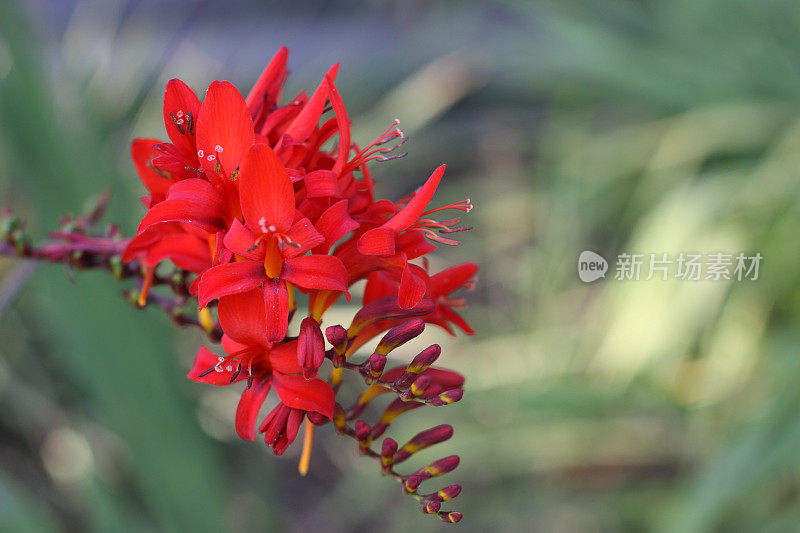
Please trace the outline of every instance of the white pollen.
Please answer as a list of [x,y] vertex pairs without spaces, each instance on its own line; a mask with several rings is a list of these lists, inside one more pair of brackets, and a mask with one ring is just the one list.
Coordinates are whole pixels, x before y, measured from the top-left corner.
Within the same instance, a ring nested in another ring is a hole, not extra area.
[[214,149],[215,151],[215,152],[219,153],[223,152],[223,148],[219,145],[216,145]]
[[263,233],[267,233],[268,231],[266,227],[266,219],[265,217],[261,217],[258,222],[259,226]]
[[181,118],[183,115],[183,111],[179,110],[176,112],[176,116],[179,118]]
[[216,156],[212,154],[211,154],[207,156],[207,160],[210,161],[214,161],[212,160],[216,159]]
[[225,358],[220,356],[218,358],[218,362],[220,363],[224,361]]
[[271,224],[268,228],[269,231],[274,232],[276,231],[276,226],[272,225]]
[[226,368],[227,371],[229,372],[233,371],[233,369],[232,365],[227,365]]
[[197,154],[200,158],[204,157],[204,151],[202,150],[198,150]]
[[184,123],[184,119],[178,119],[176,122],[176,124],[180,125]]

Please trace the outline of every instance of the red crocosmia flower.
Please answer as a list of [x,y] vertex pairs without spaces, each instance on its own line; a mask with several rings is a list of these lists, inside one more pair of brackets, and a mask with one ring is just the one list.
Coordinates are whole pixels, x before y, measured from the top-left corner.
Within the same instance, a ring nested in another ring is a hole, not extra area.
[[266,314],[264,299],[258,289],[221,298],[219,304],[219,317],[221,326],[225,332],[223,347],[227,353],[227,357],[219,357],[203,347],[198,351],[193,368],[187,376],[192,380],[219,385],[225,385],[246,379],[247,385],[238,405],[236,417],[236,430],[243,439],[255,441],[255,427],[259,411],[270,389],[274,388],[283,405],[293,409],[317,413],[328,418],[333,417],[334,395],[332,388],[320,378],[306,379],[297,373],[304,371],[297,361],[297,341],[273,344],[266,335]]
[[259,287],[263,288],[269,319],[270,336],[273,341],[282,341],[287,328],[288,299],[287,282],[302,289],[347,291],[347,273],[339,258],[327,255],[302,255],[326,240],[306,218],[295,221],[294,189],[282,163],[267,145],[257,144],[248,151],[241,170],[240,201],[245,224],[235,220],[225,238],[225,246],[242,260],[216,266],[203,273],[198,286],[198,294],[201,306],[218,297]]
[[[435,303],[435,308],[431,313],[421,317],[425,322],[438,325],[452,335],[455,334],[450,324],[457,326],[468,335],[474,334],[474,330],[468,324],[454,309],[466,307],[464,298],[452,298],[450,294],[462,288],[471,290],[479,267],[473,263],[464,263],[444,270],[430,277],[425,296]],[[399,284],[393,277],[385,272],[373,272],[368,278],[363,300],[365,305],[382,297],[398,293]]]

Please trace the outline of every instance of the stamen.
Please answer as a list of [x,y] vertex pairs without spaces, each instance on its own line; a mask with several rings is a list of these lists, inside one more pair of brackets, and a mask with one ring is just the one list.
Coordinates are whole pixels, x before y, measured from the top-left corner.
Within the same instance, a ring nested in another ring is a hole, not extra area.
[[313,446],[313,437],[315,427],[306,416],[305,421],[305,430],[303,447],[301,457],[298,466],[298,471],[301,476],[305,476],[309,471],[310,458]]
[[145,306],[147,301],[147,297],[152,286],[154,280],[155,270],[155,266],[146,266],[144,269],[144,278],[142,287],[139,295],[137,300],[137,304],[141,307]]

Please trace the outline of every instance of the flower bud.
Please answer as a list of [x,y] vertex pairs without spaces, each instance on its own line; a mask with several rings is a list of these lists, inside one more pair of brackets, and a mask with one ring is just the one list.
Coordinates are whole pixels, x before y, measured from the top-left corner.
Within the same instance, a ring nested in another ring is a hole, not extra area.
[[407,368],[407,372],[418,374],[420,374],[426,370],[437,360],[441,353],[441,347],[437,344],[433,344],[418,354]]
[[304,370],[304,378],[309,379],[316,377],[318,369],[324,361],[325,355],[324,339],[319,325],[315,319],[311,317],[305,317],[301,324],[297,347],[297,355],[298,363]]
[[460,521],[463,517],[462,513],[453,511],[454,512],[439,512],[438,515],[440,519],[444,522],[449,523],[456,523]]
[[390,319],[411,318],[422,316],[429,314],[435,309],[435,305],[430,299],[422,299],[415,307],[408,309],[400,307],[397,296],[384,296],[366,305],[359,310],[354,317],[350,327],[347,331],[348,338],[354,338],[365,328],[377,322]]
[[373,353],[362,366],[362,373],[365,377],[365,381],[370,385],[380,378],[383,373],[387,360],[386,356],[378,353]]
[[391,468],[395,461],[395,455],[397,452],[398,446],[397,442],[390,438],[387,438],[383,440],[381,455],[382,471],[386,474]]
[[400,398],[407,401],[422,396],[431,384],[431,378],[425,374],[417,378],[408,389],[404,391]]
[[441,507],[441,501],[437,500],[432,500],[425,502],[424,500],[421,505],[421,510],[423,514],[434,514],[439,512]]
[[405,460],[413,454],[428,447],[445,441],[451,438],[453,434],[453,429],[451,425],[443,424],[419,433],[406,443],[397,453],[395,457],[395,462],[398,463]]
[[355,433],[359,443],[359,451],[362,455],[367,453],[372,443],[372,438],[371,427],[363,421],[359,420],[355,423]]
[[263,422],[260,428],[260,432],[265,433],[265,441],[268,446],[272,446],[275,454],[281,455],[286,449],[295,439],[305,413],[303,410],[291,408],[280,402],[269,414]]
[[347,332],[343,326],[339,325],[334,325],[326,328],[325,335],[329,343],[336,348],[339,347],[347,342]]
[[460,459],[458,455],[452,455],[433,462],[420,471],[415,474],[424,476],[423,471],[428,474],[429,477],[435,477],[440,476],[452,471],[458,466]]
[[463,397],[464,392],[463,388],[456,388],[444,392],[436,396],[425,398],[425,403],[432,406],[442,406],[457,402]]
[[448,501],[455,498],[460,494],[462,488],[459,484],[455,484],[443,488],[437,491],[436,495],[444,501]]
[[386,355],[398,347],[418,336],[424,331],[425,325],[424,321],[420,319],[413,319],[391,329],[384,335],[375,351],[380,354]]

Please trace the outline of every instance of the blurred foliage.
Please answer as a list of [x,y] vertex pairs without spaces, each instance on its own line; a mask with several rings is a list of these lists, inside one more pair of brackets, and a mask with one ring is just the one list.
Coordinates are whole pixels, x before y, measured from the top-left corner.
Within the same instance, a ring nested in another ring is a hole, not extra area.
[[[412,136],[407,159],[374,167],[380,193],[394,199],[414,188],[441,160],[450,164],[441,203],[470,196],[476,205],[463,245],[436,256],[436,266],[477,258],[483,271],[467,314],[479,332],[474,338],[449,340],[438,332],[425,340],[444,344],[444,363],[467,374],[468,393],[460,404],[438,411],[428,423],[451,422],[457,434],[446,446],[463,459],[452,480],[466,486],[459,503],[465,531],[793,531],[800,518],[800,394],[795,383],[800,371],[799,215],[797,176],[800,165],[800,5],[786,0],[458,2],[300,2],[264,7],[254,2],[54,1],[0,2],[0,204],[13,206],[40,235],[98,190],[113,190],[110,216],[130,232],[142,211],[134,198],[142,192],[126,153],[133,136],[162,136],[160,97],[165,81],[179,75],[199,91],[217,76],[230,79],[245,91],[279,44],[290,47],[291,91],[314,86],[328,65],[342,59],[339,87],[356,120],[355,141],[368,140],[396,115]],[[55,267],[32,268],[6,260],[0,262],[0,301],[15,300],[0,312],[0,530],[353,530],[426,531],[443,527],[422,516],[349,443],[321,431],[308,478],[297,477],[293,452],[276,460],[261,445],[237,441],[231,423],[237,393],[191,384],[183,377],[201,335],[172,329],[162,315],[127,308],[114,282],[100,274],[71,276]],[[604,281],[584,286],[575,275],[577,255],[592,249],[611,259],[621,252],[760,252],[765,259],[757,282]],[[410,415],[397,426],[410,437],[422,422]]]

